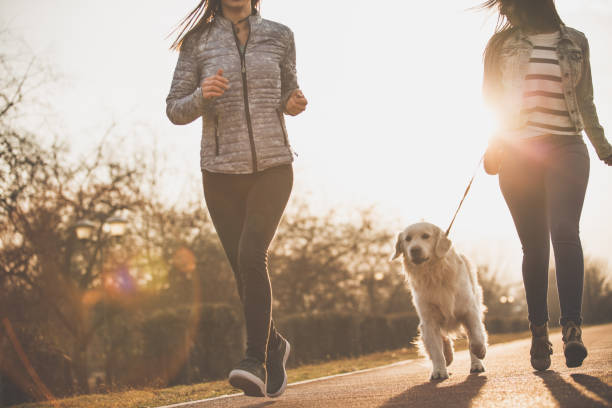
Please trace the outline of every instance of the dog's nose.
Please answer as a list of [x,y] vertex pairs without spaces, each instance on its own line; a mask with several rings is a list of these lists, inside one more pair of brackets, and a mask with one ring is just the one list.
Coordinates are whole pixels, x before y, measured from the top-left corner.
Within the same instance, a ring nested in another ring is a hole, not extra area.
[[410,253],[412,257],[420,257],[422,254],[422,249],[419,247],[414,247],[410,249]]

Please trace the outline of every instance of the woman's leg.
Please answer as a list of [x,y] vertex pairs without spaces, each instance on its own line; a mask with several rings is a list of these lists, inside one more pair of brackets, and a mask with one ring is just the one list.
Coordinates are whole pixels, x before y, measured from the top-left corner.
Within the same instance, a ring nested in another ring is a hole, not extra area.
[[245,317],[247,328],[247,357],[253,357],[265,363],[269,335],[272,343],[278,341],[275,331],[271,322],[271,312],[272,298],[270,281],[267,266],[268,248],[275,234],[291,192],[293,181],[293,172],[290,164],[269,169],[257,174],[246,200],[246,216],[244,222],[239,245],[238,258],[239,269],[244,279],[244,297]]
[[239,175],[212,173],[204,171],[203,176],[204,193],[206,204],[213,223],[233,272],[235,279],[239,296],[243,304],[244,290],[243,277],[238,267],[238,249],[246,212],[246,199],[250,184],[249,175]]
[[561,312],[560,325],[564,325],[569,321],[573,321],[578,327],[581,323],[581,312],[584,271],[583,253],[579,236],[579,223],[589,177],[590,163],[587,149],[584,143],[580,142],[562,146],[552,151],[548,159],[546,179],[546,186],[551,235],[555,259],[557,283]]
[[[204,195],[211,218],[234,274],[239,296],[246,314],[247,306],[245,302],[245,281],[244,276],[239,267],[239,247],[247,213],[247,201],[249,194],[257,179],[257,175],[250,174],[246,175],[240,175],[213,173],[203,171],[203,177]],[[277,346],[280,339],[273,322],[270,320],[269,339],[270,347]]]
[[548,321],[547,299],[549,254],[549,232],[546,209],[546,201],[541,155],[531,149],[528,143],[521,143],[519,146],[506,151],[499,174],[499,182],[502,193],[510,211],[523,248],[523,256],[522,271],[528,309],[529,319],[532,325],[540,326]]

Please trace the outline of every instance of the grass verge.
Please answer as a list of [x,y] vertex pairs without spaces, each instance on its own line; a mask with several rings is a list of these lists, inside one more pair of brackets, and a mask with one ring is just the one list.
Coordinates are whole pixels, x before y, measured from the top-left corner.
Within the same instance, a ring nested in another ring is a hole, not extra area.
[[[133,408],[155,407],[215,397],[240,392],[228,385],[227,380],[223,380],[161,389],[152,389],[132,390],[103,394],[95,394],[63,399],[51,402],[24,404],[12,407],[17,408]],[[354,358],[350,358],[305,365],[288,370],[289,384],[296,382],[382,366],[401,361],[419,358],[415,347],[370,354]],[[528,337],[530,332],[522,332],[520,333],[494,334],[489,336],[489,344],[503,343]],[[455,344],[455,349],[458,351],[466,349],[467,344],[465,339],[458,339]]]

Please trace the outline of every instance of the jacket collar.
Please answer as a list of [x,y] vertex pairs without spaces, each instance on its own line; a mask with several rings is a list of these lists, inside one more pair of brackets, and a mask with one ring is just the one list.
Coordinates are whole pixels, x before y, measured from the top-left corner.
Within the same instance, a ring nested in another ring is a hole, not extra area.
[[[232,29],[232,22],[220,13],[215,16],[214,21],[222,27]],[[257,13],[253,14],[249,16],[249,23],[251,27],[251,30],[253,30],[260,24],[262,19],[258,11]]]
[[[560,35],[559,42],[564,41],[568,41],[575,45],[576,45],[572,38],[568,32],[567,27],[565,24],[561,24],[560,29],[559,28]],[[528,36],[519,26],[516,30],[515,34],[515,38],[522,41],[531,43],[528,38]]]
[[561,24],[560,29],[560,31],[561,39],[566,40],[572,41],[568,33],[567,27],[563,24]]
[[575,36],[572,36],[569,32],[566,25],[562,24],[560,28],[560,34],[561,32],[560,41],[567,41],[569,42],[576,47],[579,47],[579,42],[578,44],[575,40]]

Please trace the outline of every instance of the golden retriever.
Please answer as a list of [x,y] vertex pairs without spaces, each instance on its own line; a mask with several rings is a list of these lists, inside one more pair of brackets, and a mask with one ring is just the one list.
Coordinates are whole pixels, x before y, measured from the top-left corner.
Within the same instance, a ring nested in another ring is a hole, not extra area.
[[476,272],[466,257],[455,252],[450,241],[441,229],[430,223],[421,222],[410,226],[398,234],[393,260],[403,255],[404,269],[410,286],[414,305],[420,319],[420,335],[425,350],[432,362],[433,368],[430,379],[435,380],[448,378],[447,366],[453,361],[453,338],[464,328],[468,336],[472,373],[485,371],[482,361],[486,353],[487,337],[483,322],[485,307],[482,301],[482,289],[478,282]]

